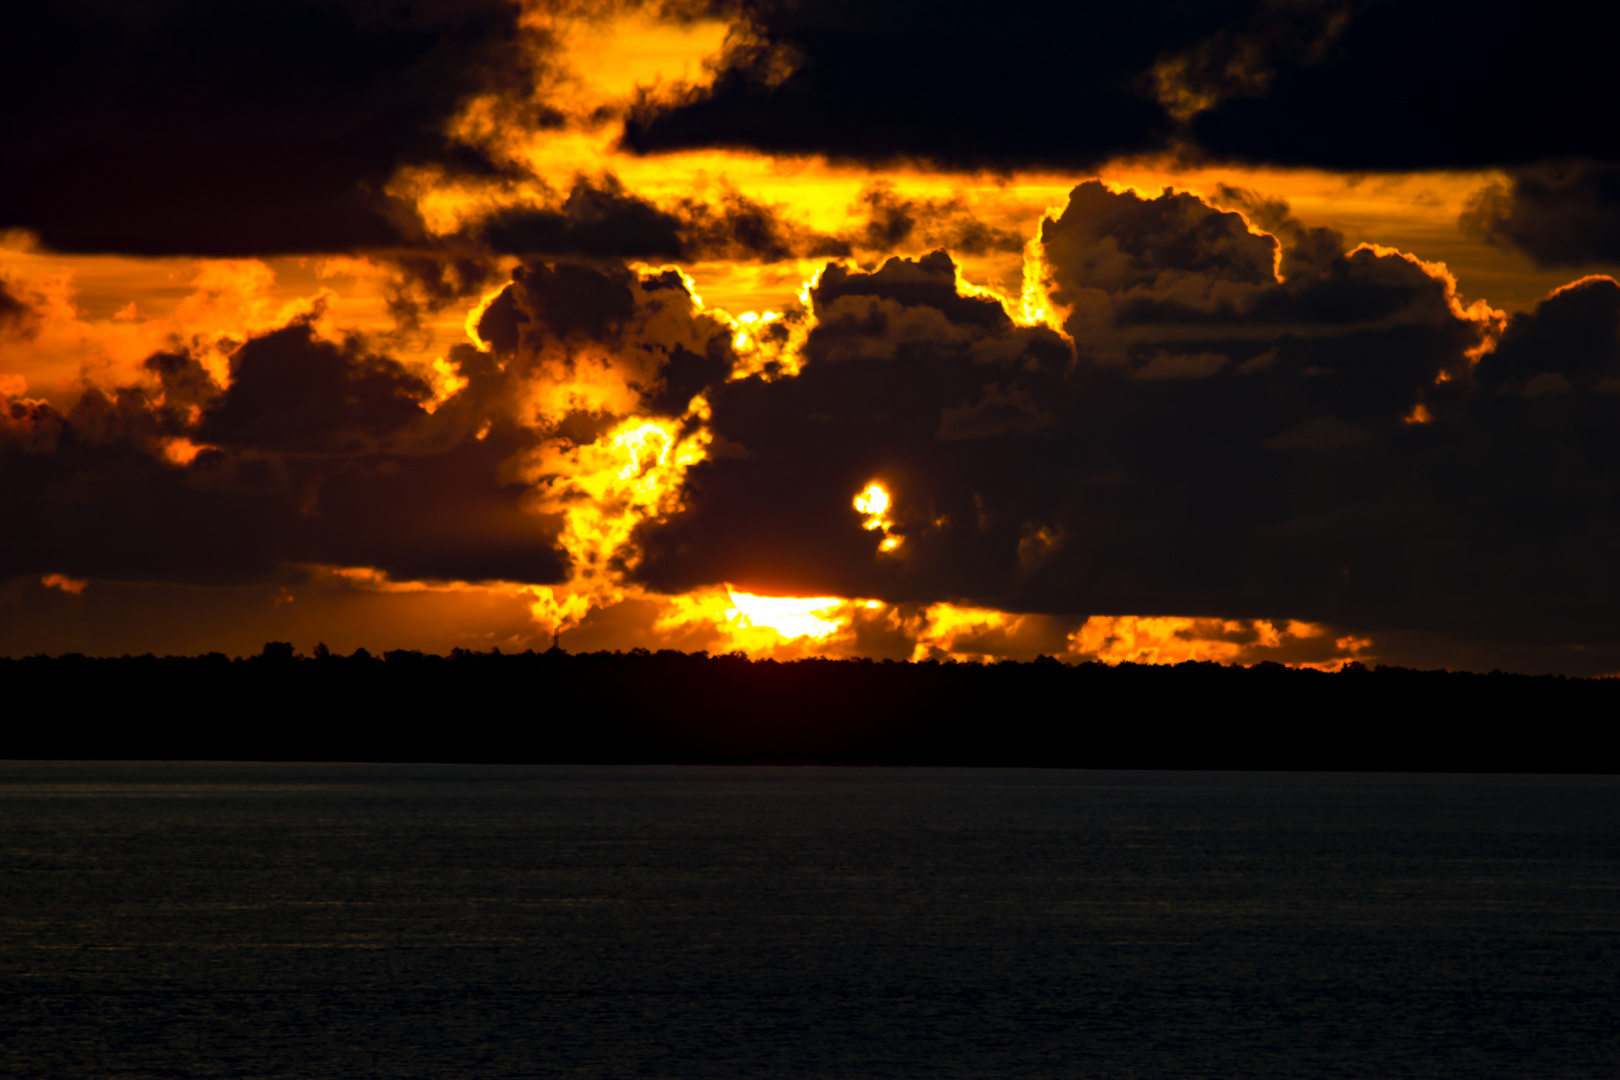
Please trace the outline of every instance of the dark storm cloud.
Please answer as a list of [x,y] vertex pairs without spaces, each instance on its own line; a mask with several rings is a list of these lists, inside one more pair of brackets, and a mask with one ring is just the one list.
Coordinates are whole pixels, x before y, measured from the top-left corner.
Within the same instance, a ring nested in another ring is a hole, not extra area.
[[778,153],[824,153],[839,159],[884,161],[923,157],[949,167],[1092,166],[1115,155],[1153,149],[1171,128],[1143,79],[1160,54],[1191,47],[1257,6],[1238,0],[1172,0],[1127,4],[1055,5],[1018,0],[989,7],[973,0],[814,0],[806,3],[759,4],[752,12],[758,34],[771,49],[739,52],[736,63],[722,72],[711,93],[672,110],[650,109],[630,118],[625,143],[639,152],[698,146],[748,147]]
[[[564,558],[554,545],[556,524],[525,506],[526,486],[509,476],[506,464],[535,441],[494,407],[501,373],[468,346],[457,350],[470,384],[431,414],[423,407],[431,392],[421,379],[357,339],[338,344],[316,337],[306,319],[245,342],[231,358],[232,382],[223,390],[195,359],[183,353],[157,353],[144,364],[156,386],[87,391],[65,415],[45,404],[9,401],[0,430],[0,492],[9,525],[0,541],[0,575],[63,573],[82,578],[180,582],[239,583],[280,580],[302,563],[376,567],[400,578],[550,582],[563,576]],[[175,437],[209,446],[183,466],[168,458],[163,449]]]
[[350,338],[343,346],[316,337],[306,320],[250,340],[231,357],[231,388],[206,407],[196,433],[199,440],[224,447],[311,453],[367,453],[389,448],[401,433],[423,417],[421,403],[432,396],[430,386],[392,359],[366,352],[361,338]]
[[[873,273],[850,272],[846,267],[832,263],[825,268],[811,296],[820,325],[813,342],[817,355],[826,356],[824,345],[841,334],[851,315],[876,311],[870,301],[891,301],[896,309],[921,308],[934,310],[951,322],[988,331],[1007,331],[1013,324],[998,300],[958,294],[954,264],[945,252],[937,251],[916,260],[891,259]],[[874,340],[882,335],[859,331]],[[840,303],[847,298],[856,303]]]
[[600,268],[564,262],[552,264],[539,262],[513,270],[514,286],[508,291],[514,302],[514,317],[521,325],[519,329],[519,350],[527,358],[538,355],[547,339],[561,343],[577,337],[605,343],[613,338],[636,312],[635,277],[621,267]]
[[0,228],[28,228],[55,250],[142,254],[257,255],[391,245],[416,235],[411,211],[382,197],[382,188],[401,164],[436,164],[452,171],[490,173],[496,166],[468,147],[449,144],[441,132],[463,99],[482,88],[509,83],[518,88],[531,67],[518,23],[519,6],[509,0],[465,0],[406,3],[395,0],[324,0],[298,4],[269,0],[138,0],[129,4],[74,0],[64,3],[11,5],[6,16],[7,57],[0,73]]
[[477,228],[480,238],[497,252],[536,256],[581,256],[629,258],[673,258],[684,254],[680,218],[629,192],[615,181],[599,188],[581,180],[559,207],[515,206],[499,210],[482,219]]
[[1117,156],[1161,151],[1348,170],[1394,170],[1523,164],[1561,155],[1620,160],[1620,135],[1596,113],[1608,96],[1611,43],[1620,33],[1620,11],[1563,0],[1530,9],[1510,0],[1358,0],[1305,4],[1235,0],[1156,0],[1148,3],[1055,5],[1018,1],[988,7],[976,2],[805,0],[752,7],[759,45],[737,51],[710,93],[643,110],[629,123],[626,145],[644,152],[699,146],[740,147],[876,162],[919,157],[949,168],[1090,168]]
[[66,416],[43,404],[9,401],[0,431],[0,499],[6,508],[7,528],[0,532],[0,566],[6,576],[54,574],[210,583],[271,577],[277,573],[277,540],[285,525],[285,511],[251,484],[198,484],[201,471],[172,466],[150,445],[157,435],[180,424],[131,390],[112,399],[93,390]]
[[[1620,581],[1611,553],[1620,529],[1620,287],[1598,278],[1563,291],[1509,322],[1499,347],[1473,368],[1466,353],[1482,344],[1482,328],[1455,309],[1445,284],[1403,257],[1350,250],[1306,229],[1304,254],[1285,252],[1286,279],[1271,276],[1273,241],[1195,199],[1170,193],[1151,201],[1085,184],[1041,231],[1054,293],[1074,305],[1075,354],[1049,331],[1019,327],[957,304],[940,288],[952,275],[947,258],[890,263],[874,274],[826,271],[803,372],[791,380],[727,382],[711,391],[716,434],[744,451],[693,469],[686,513],[646,532],[645,580],[670,591],[721,579],[764,592],[872,596],[895,601],[955,601],[1032,612],[1297,617],[1360,632],[1405,630],[1519,641],[1609,640]],[[874,478],[893,491],[898,553],[885,557],[850,500]]]
[[1464,230],[1506,249],[1522,251],[1542,267],[1559,267],[1620,262],[1620,165],[1573,161],[1538,165],[1516,170],[1508,184],[1492,183],[1474,194],[1460,221]]
[[1513,393],[1526,397],[1576,392],[1620,393],[1620,383],[1612,379],[1620,362],[1620,287],[1608,277],[1591,277],[1563,287],[1537,305],[1535,312],[1514,314],[1495,349],[1481,359],[1475,374],[1484,389],[1498,394]]
[[1131,193],[1115,194],[1095,180],[1075,188],[1061,217],[1043,221],[1041,240],[1060,291],[1053,297],[1063,304],[1072,303],[1080,291],[1092,290],[1108,296],[1155,288],[1168,279],[1171,284],[1186,282],[1215,289],[1224,286],[1255,286],[1272,283],[1275,242],[1268,237],[1251,233],[1240,215],[1215,211],[1195,196],[1169,192],[1148,201]]
[[[438,402],[426,379],[359,335],[333,342],[315,333],[316,312],[246,341],[230,356],[230,380],[221,387],[197,358],[182,350],[155,353],[144,362],[146,385],[86,390],[66,413],[33,400],[0,400],[0,500],[8,526],[0,532],[0,578],[56,573],[82,579],[183,583],[246,584],[290,580],[311,565],[370,567],[401,580],[556,582],[566,578],[568,556],[556,546],[560,520],[536,501],[550,478],[535,475],[537,455],[548,441],[563,445],[591,442],[629,413],[681,416],[693,396],[725,381],[734,363],[729,326],[699,312],[678,273],[641,278],[618,263],[531,262],[514,269],[512,283],[486,311],[478,327],[491,352],[457,344],[446,358],[465,385]],[[611,411],[536,412],[535,400],[589,368],[612,365],[627,375],[629,394]]]
[[1325,48],[1279,59],[1261,91],[1228,99],[1196,119],[1192,129],[1199,145],[1219,157],[1350,170],[1392,170],[1526,164],[1553,157],[1620,159],[1620,133],[1600,115],[1613,90],[1609,76],[1613,41],[1620,32],[1620,8],[1561,0],[1529,7],[1513,0],[1378,0],[1360,5]]
[[1522,617],[1521,637],[1529,640],[1614,641],[1613,612],[1620,595],[1620,572],[1614,559],[1620,524],[1620,285],[1599,277],[1559,290],[1531,311],[1513,316],[1496,351],[1483,357],[1477,369],[1479,392],[1458,404],[1447,440],[1414,469],[1450,531],[1452,565],[1434,567],[1442,586],[1433,592],[1459,598],[1458,623],[1472,616],[1488,626],[1506,610]]
[[219,395],[221,389],[210,373],[195,357],[183,352],[156,353],[146,359],[141,366],[158,380],[163,405],[169,410],[195,407],[199,410]]
[[[692,297],[679,273],[672,270],[642,278],[617,263],[584,264],[535,260],[514,269],[513,282],[487,309],[476,330],[504,363],[504,378],[517,381],[532,378],[565,380],[577,371],[581,350],[610,356],[639,393],[638,410],[680,417],[693,397],[726,380],[736,360],[729,326],[694,311]],[[573,441],[589,441],[622,415],[604,414],[570,416],[556,434]]]
[[[1219,211],[1194,196],[1167,191],[1155,199],[1112,193],[1095,180],[1076,187],[1062,215],[1044,220],[1040,239],[1051,273],[1051,299],[1071,310],[1064,327],[1085,357],[1103,367],[1116,367],[1137,379],[1202,377],[1230,367],[1239,374],[1255,374],[1309,353],[1312,372],[1337,376],[1333,384],[1344,405],[1351,386],[1361,393],[1391,394],[1408,409],[1418,388],[1463,364],[1420,336],[1439,327],[1463,331],[1467,348],[1473,331],[1454,316],[1446,285],[1409,260],[1365,250],[1346,251],[1342,238],[1329,230],[1306,229],[1277,207],[1256,206],[1237,192],[1224,193],[1273,225],[1289,242],[1279,260],[1277,239],[1250,232],[1240,214]],[[1382,339],[1361,361],[1356,350],[1369,348],[1372,334]]]

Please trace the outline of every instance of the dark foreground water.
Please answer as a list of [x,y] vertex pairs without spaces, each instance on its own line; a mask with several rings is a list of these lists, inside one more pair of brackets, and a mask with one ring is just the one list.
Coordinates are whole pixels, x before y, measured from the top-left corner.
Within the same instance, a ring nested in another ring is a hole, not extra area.
[[993,770],[0,763],[0,1075],[8,1077],[1144,1077],[1620,1077],[1620,779],[1581,777],[1118,773]]

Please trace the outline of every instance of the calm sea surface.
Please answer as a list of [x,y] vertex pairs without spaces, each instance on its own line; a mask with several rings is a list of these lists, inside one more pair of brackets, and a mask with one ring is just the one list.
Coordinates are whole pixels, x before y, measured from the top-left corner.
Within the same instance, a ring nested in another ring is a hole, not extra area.
[[1620,778],[1134,773],[1005,770],[0,763],[0,1075],[19,1078],[990,1077],[1620,1077]]

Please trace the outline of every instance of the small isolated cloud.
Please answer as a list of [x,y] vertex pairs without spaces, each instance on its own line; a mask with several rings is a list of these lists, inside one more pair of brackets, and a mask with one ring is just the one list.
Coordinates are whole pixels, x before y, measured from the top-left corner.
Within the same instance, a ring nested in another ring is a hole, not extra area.
[[40,580],[44,587],[58,589],[68,594],[77,595],[82,594],[88,586],[88,581],[74,578],[62,574],[52,573],[43,576]]

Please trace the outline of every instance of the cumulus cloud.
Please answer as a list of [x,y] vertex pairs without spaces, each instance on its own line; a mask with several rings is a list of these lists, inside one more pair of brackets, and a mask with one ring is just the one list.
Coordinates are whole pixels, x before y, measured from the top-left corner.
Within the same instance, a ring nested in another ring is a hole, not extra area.
[[1620,360],[1620,288],[1611,277],[1588,277],[1557,290],[1530,312],[1516,314],[1508,323],[1496,348],[1482,358],[1475,373],[1483,388],[1498,394],[1524,391],[1534,380],[1557,377],[1569,391],[1578,388],[1585,393],[1615,393],[1620,387],[1614,380]]
[[[1620,586],[1598,552],[1616,525],[1610,493],[1620,478],[1615,333],[1620,287],[1599,278],[1562,291],[1509,322],[1492,352],[1490,313],[1463,309],[1444,273],[1394,252],[1327,245],[1322,236],[1294,233],[1310,250],[1297,254],[1194,197],[1169,192],[1152,200],[1084,184],[1041,232],[1051,298],[1065,308],[1073,347],[1046,328],[1016,325],[996,303],[955,293],[948,256],[892,261],[873,273],[829,266],[812,296],[818,318],[795,379],[730,381],[712,390],[714,432],[748,452],[693,467],[685,512],[643,530],[642,581],[671,592],[722,579],[769,594],[869,596],[912,603],[947,601],[1002,611],[1304,619],[1349,630],[1485,634],[1507,641],[1613,637],[1599,616]],[[893,495],[884,534],[903,541],[884,551],[851,499],[875,480]]]
[[[662,7],[567,5],[549,30],[507,0],[181,3],[35,5],[11,21],[14,61],[1,70],[0,229],[27,229],[56,251],[210,255],[364,251],[372,332],[346,335],[308,299],[282,307],[253,292],[253,317],[207,327],[115,316],[133,344],[97,369],[82,341],[55,349],[52,381],[0,374],[0,492],[16,525],[0,536],[0,574],[96,583],[235,583],[259,590],[359,566],[383,580],[510,582],[598,589],[605,580],[671,592],[729,582],[761,592],[880,598],[909,612],[1018,611],[1028,645],[1129,616],[1206,618],[1193,629],[1130,623],[1130,634],[1241,636],[1278,617],[1368,632],[1604,637],[1617,585],[1602,567],[1615,527],[1618,287],[1606,277],[1581,280],[1512,318],[1461,303],[1445,269],[1300,222],[1283,202],[1237,188],[1141,195],[1083,183],[1039,227],[1024,264],[1025,308],[959,283],[962,259],[1010,267],[1026,238],[978,219],[968,199],[927,197],[871,181],[834,226],[822,186],[815,220],[711,180],[655,198],[616,179],[645,173],[624,154],[710,146],[977,170],[1072,168],[1144,152],[1359,169],[1510,165],[1509,180],[1475,196],[1463,225],[1546,266],[1598,264],[1620,255],[1615,135],[1570,102],[1600,93],[1613,14],[1426,1],[1303,5],[1223,0],[1069,8],[829,1]],[[570,18],[636,32],[693,15],[712,31],[682,45],[707,75],[597,94],[569,50]],[[800,305],[782,267],[732,266],[731,277],[771,282],[773,316],[705,314],[681,272],[629,264],[786,262],[830,259]],[[41,343],[78,310],[65,283],[47,288],[0,279],[0,341]],[[444,345],[448,306],[486,300],[473,343]],[[866,640],[905,651],[888,606],[860,616]],[[893,497],[874,518],[851,504],[874,481]],[[718,61],[697,59],[725,28],[735,21]],[[205,274],[270,277],[244,262]],[[1466,84],[1476,108],[1440,110]],[[574,82],[567,116],[547,104]],[[640,594],[648,626],[668,612]]]
[[558,207],[515,205],[492,213],[478,223],[477,233],[494,251],[535,256],[586,256],[632,258],[673,258],[683,255],[682,220],[645,199],[627,192],[618,182],[612,180],[600,187],[581,180]]
[[[1121,616],[1217,619],[1239,637],[1269,620],[1299,620],[1315,652],[1339,650],[1343,634],[1467,635],[1523,644],[1607,640],[1620,577],[1607,571],[1620,491],[1620,284],[1586,278],[1508,320],[1462,305],[1443,270],[1299,226],[1283,206],[1227,191],[1253,221],[1181,192],[1147,198],[1090,183],[1042,224],[1035,260],[1059,330],[1017,321],[995,296],[963,290],[949,254],[890,259],[872,270],[828,263],[807,298],[746,346],[794,363],[757,363],[730,322],[700,310],[677,270],[635,272],[615,260],[525,260],[482,314],[473,343],[448,350],[448,382],[401,363],[374,339],[321,336],[315,312],[236,345],[223,383],[183,347],[150,355],[140,385],[85,392],[70,409],[14,397],[5,408],[0,492],[17,523],[0,542],[4,574],[95,581],[295,584],[332,567],[362,567],[391,581],[484,581],[599,590],[590,597],[662,610],[635,587],[672,594],[730,585],[764,595],[873,597],[885,603],[863,632],[927,642],[887,618],[921,618],[935,630],[967,611],[1018,612],[1058,635],[1111,628],[1085,649],[1116,649]],[[876,515],[853,500],[875,482],[891,497]],[[1176,623],[1165,642],[1213,637]],[[575,618],[554,594],[548,620]],[[1159,623],[1129,624],[1133,642]]]
[[423,416],[421,405],[432,393],[425,380],[406,371],[397,361],[367,351],[362,339],[353,336],[341,344],[317,338],[307,318],[246,342],[230,359],[230,390],[216,396],[205,409],[195,433],[200,440],[223,447],[275,451],[361,455],[394,449],[398,436]]
[[1516,170],[1508,183],[1491,183],[1472,195],[1459,223],[1464,230],[1504,249],[1522,251],[1544,268],[1620,262],[1620,166],[1580,160],[1535,165]]
[[698,312],[678,272],[639,277],[620,264],[534,261],[514,269],[511,282],[484,312],[477,328],[487,352],[466,343],[450,349],[439,379],[401,363],[365,336],[324,337],[319,309],[235,346],[223,384],[198,357],[182,348],[151,354],[141,367],[143,382],[110,389],[89,386],[67,410],[13,395],[0,415],[0,491],[13,525],[0,540],[0,576],[64,574],[77,580],[256,584],[302,580],[314,567],[358,567],[394,580],[557,583],[569,578],[576,558],[621,558],[616,538],[649,509],[618,506],[608,492],[587,487],[620,468],[617,459],[582,467],[579,455],[604,454],[603,440],[632,418],[664,418],[673,433],[682,428],[692,399],[728,377],[736,361],[730,325]]
[[[282,580],[299,564],[364,565],[409,578],[555,580],[564,568],[554,543],[556,525],[526,511],[523,486],[502,475],[502,464],[530,442],[510,427],[492,427],[481,441],[422,411],[422,384],[363,351],[315,339],[306,325],[296,324],[245,343],[235,359],[240,378],[221,390],[183,356],[154,356],[161,389],[130,387],[111,395],[91,388],[64,414],[42,403],[9,402],[0,447],[5,463],[4,498],[14,514],[0,553],[5,574],[66,573],[85,578],[143,581],[243,583]],[[197,421],[198,396],[208,399]]]

